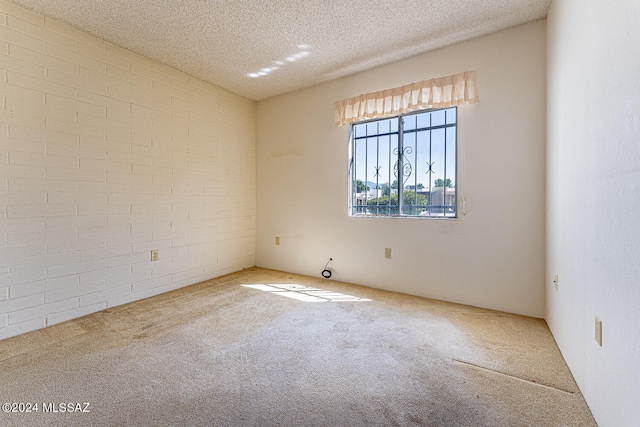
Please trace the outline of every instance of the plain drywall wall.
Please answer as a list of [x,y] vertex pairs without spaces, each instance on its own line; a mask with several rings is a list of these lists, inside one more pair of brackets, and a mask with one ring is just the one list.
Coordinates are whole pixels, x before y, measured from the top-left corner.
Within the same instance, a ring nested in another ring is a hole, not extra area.
[[[255,262],[255,103],[58,23],[0,1],[0,268],[0,339],[252,266]],[[159,261],[150,262],[150,250],[159,249]]]
[[[635,0],[623,0],[613,3],[578,0],[555,0],[548,17],[548,136],[546,320],[598,423],[602,426],[640,426],[640,361],[640,283],[640,25],[640,4]],[[594,338],[594,325],[596,315],[603,321],[603,346],[599,347]],[[558,290],[553,289],[553,274],[558,274]]]
[[[318,276],[329,259],[335,279],[406,293],[540,317],[544,315],[544,255],[546,51],[546,22],[538,21],[307,89],[258,102],[258,191],[257,262],[259,266]],[[468,70],[477,71],[480,103],[459,107],[459,170],[458,177],[459,205],[466,198],[467,216],[460,209],[458,220],[379,218],[352,218],[347,213],[348,126],[335,128],[333,102],[344,98]],[[392,259],[384,259],[385,247],[392,248]],[[275,246],[275,236],[280,237],[281,245]]]

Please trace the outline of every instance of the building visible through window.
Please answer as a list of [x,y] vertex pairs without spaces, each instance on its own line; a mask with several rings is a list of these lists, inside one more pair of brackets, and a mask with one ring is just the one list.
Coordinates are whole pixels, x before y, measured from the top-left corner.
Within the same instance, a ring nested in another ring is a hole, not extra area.
[[351,169],[350,214],[354,216],[408,216],[446,218],[456,218],[456,164],[457,112],[455,108],[431,110],[394,117],[351,124]]

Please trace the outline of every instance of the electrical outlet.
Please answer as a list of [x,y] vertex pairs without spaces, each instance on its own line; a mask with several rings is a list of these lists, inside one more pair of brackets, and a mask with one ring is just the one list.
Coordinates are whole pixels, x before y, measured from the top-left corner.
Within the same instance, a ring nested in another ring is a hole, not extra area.
[[391,248],[385,248],[385,258],[387,259],[391,259]]
[[280,238],[281,237],[277,236],[275,238],[275,245],[280,245]]
[[157,261],[158,259],[158,250],[152,250],[151,253],[151,261]]
[[558,291],[558,274],[554,274],[554,279],[553,281],[555,290]]
[[596,315],[595,320],[595,339],[598,344],[602,347],[602,322]]

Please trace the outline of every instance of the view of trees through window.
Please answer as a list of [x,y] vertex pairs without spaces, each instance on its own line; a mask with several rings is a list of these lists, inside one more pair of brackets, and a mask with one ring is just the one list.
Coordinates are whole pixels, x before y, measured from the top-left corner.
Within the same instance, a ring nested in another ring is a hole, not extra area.
[[456,217],[456,108],[448,108],[371,121],[352,125],[351,196],[351,215],[389,216]]

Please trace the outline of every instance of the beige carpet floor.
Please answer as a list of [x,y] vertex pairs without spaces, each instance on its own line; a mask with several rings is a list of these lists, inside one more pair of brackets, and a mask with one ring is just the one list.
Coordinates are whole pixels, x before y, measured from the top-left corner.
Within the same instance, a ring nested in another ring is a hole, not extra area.
[[[339,282],[256,268],[233,274],[10,339],[0,341],[0,402],[38,403],[38,413],[0,413],[0,426],[70,425],[131,426],[155,425],[214,426],[592,426],[596,424],[544,321],[536,319],[366,288]],[[90,403],[86,412],[51,412],[53,403],[58,410],[60,403]],[[242,285],[271,285],[254,288]]]

